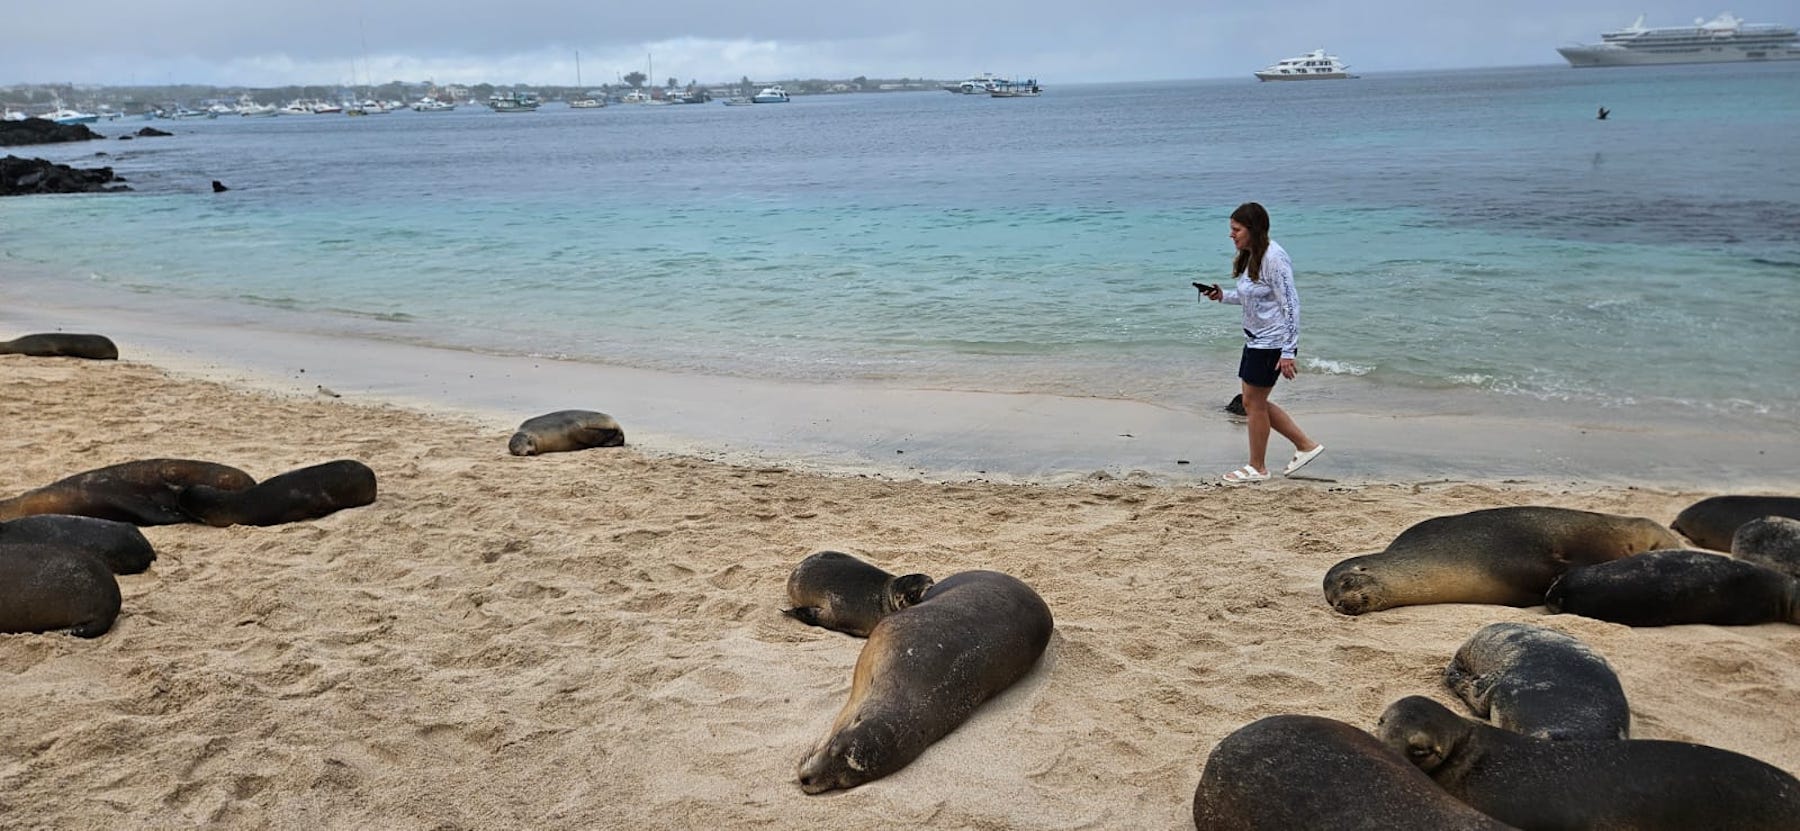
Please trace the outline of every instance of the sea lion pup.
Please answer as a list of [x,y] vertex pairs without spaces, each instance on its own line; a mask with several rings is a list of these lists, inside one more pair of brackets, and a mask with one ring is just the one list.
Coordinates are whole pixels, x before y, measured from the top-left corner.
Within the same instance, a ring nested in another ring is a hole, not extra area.
[[108,337],[94,334],[54,333],[42,333],[25,335],[10,341],[0,342],[0,354],[18,354],[40,357],[70,357],[101,360],[117,360],[119,353],[117,347]]
[[563,410],[531,418],[523,422],[509,441],[509,451],[512,455],[527,456],[553,452],[575,451],[589,448],[622,446],[625,442],[622,428],[612,417],[604,413],[584,410]]
[[40,514],[0,522],[0,547],[23,544],[47,545],[52,547],[80,549],[96,555],[116,574],[137,574],[146,571],[156,557],[154,547],[134,524],[83,516],[52,514]]
[[889,614],[918,603],[933,584],[932,578],[924,574],[910,574],[899,577],[849,555],[834,551],[821,551],[807,557],[791,572],[786,585],[788,598],[794,606],[782,612],[807,624],[843,632],[858,637],[866,637],[878,622]]
[[1628,738],[1630,711],[1619,679],[1603,657],[1572,636],[1543,627],[1517,623],[1493,623],[1477,631],[1457,651],[1444,672],[1445,685],[1477,715],[1491,720],[1495,726],[1520,734],[1549,740]]
[[363,463],[347,458],[282,473],[247,489],[230,490],[201,485],[190,486],[179,494],[180,509],[199,522],[218,527],[236,524],[266,526],[319,518],[343,509],[363,506],[376,501],[377,481],[375,473]]
[[1550,741],[1524,736],[1461,717],[1431,699],[1413,695],[1395,702],[1381,715],[1376,735],[1419,767],[1450,794],[1491,817],[1521,828],[1564,829],[1631,829],[1635,831],[1691,831],[1695,829],[1733,829],[1737,831],[1792,831],[1800,821],[1800,781],[1772,765],[1726,750],[1685,742],[1635,739]]
[[1729,495],[1703,499],[1681,511],[1670,525],[1698,547],[1718,551],[1729,551],[1736,529],[1746,522],[1768,516],[1777,516],[1800,519],[1800,497],[1739,495]]
[[0,546],[0,633],[34,633],[60,630],[86,639],[108,632],[121,607],[121,596],[114,574],[100,558],[83,550],[48,545],[23,544]]
[[854,787],[902,769],[930,745],[962,724],[978,705],[1006,689],[1030,671],[1046,647],[1053,628],[1052,612],[1028,585],[1008,575],[988,570],[957,573],[934,585],[919,603],[885,617],[873,628],[855,666],[851,694],[826,735],[798,766],[801,790],[809,794]]
[[1325,600],[1341,613],[1355,615],[1406,605],[1445,603],[1481,603],[1524,607],[1538,605],[1550,583],[1568,567],[1612,560],[1660,548],[1678,547],[1681,541],[1670,530],[1649,519],[1553,507],[1525,506],[1487,509],[1425,520],[1404,530],[1382,552],[1349,558],[1332,567],[1324,578]]
[[38,514],[72,514],[126,522],[141,526],[182,523],[190,520],[177,503],[178,492],[196,484],[228,490],[241,490],[255,484],[255,480],[243,471],[225,465],[186,459],[151,459],[123,463],[80,473],[0,502],[0,520]]
[[1194,826],[1201,831],[1496,831],[1510,828],[1450,796],[1420,770],[1364,730],[1327,718],[1299,715],[1275,715],[1247,724],[1222,740],[1209,755],[1193,800]]
[[1730,550],[1735,558],[1767,567],[1800,579],[1800,520],[1778,516],[1769,516],[1747,522],[1739,526],[1732,538]]
[[1567,613],[1638,627],[1690,624],[1749,625],[1771,622],[1800,623],[1800,581],[1769,568],[1711,552],[1689,549],[1655,551],[1623,560],[1569,570],[1546,592],[1545,603],[1551,613]]

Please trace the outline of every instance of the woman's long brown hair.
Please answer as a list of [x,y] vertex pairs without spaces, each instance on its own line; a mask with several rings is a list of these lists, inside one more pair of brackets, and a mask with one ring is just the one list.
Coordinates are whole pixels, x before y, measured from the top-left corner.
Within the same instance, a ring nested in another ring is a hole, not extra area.
[[1235,258],[1232,273],[1233,277],[1247,269],[1249,278],[1253,281],[1260,281],[1260,266],[1269,245],[1270,218],[1265,208],[1256,202],[1246,202],[1237,207],[1230,216],[1230,220],[1239,224],[1249,231],[1251,245],[1238,251]]

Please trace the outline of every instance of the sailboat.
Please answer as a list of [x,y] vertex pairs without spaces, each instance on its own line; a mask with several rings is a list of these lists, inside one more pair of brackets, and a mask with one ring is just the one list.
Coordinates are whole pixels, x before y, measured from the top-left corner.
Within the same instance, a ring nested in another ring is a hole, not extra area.
[[[577,92],[578,97],[570,98],[568,107],[575,109],[604,108],[605,104],[604,98],[596,98],[586,91]],[[582,86],[580,68],[579,51],[575,55],[578,91]]]

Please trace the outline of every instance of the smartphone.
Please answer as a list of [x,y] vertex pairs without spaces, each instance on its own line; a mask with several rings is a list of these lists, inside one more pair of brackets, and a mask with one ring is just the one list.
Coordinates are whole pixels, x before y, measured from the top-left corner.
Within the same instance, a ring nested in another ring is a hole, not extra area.
[[1218,291],[1219,287],[1216,285],[1210,285],[1197,282],[1193,282],[1194,287],[1205,293],[1210,293]]

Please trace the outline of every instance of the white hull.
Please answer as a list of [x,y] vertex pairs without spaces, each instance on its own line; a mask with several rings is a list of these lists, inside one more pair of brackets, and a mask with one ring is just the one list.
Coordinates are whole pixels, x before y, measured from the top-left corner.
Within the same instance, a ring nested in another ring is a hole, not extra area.
[[1574,67],[1654,65],[1704,63],[1753,62],[1800,60],[1800,49],[1786,48],[1748,48],[1725,45],[1700,46],[1651,50],[1626,48],[1607,45],[1561,47],[1556,50]]
[[1256,72],[1254,76],[1263,81],[1298,81],[1348,79],[1353,76],[1343,72],[1316,74],[1283,74]]

